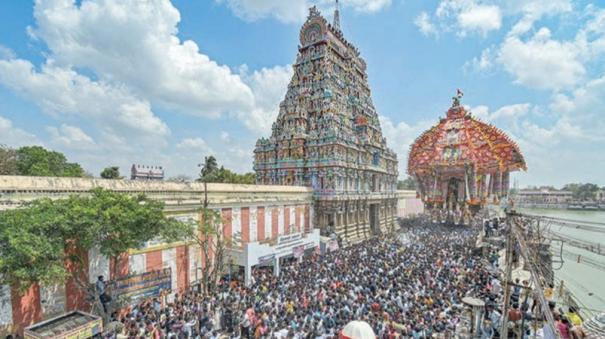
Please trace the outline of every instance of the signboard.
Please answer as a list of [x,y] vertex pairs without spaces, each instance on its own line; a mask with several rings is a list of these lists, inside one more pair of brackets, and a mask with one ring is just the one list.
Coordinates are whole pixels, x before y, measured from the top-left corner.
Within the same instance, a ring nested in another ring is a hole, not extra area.
[[303,256],[305,248],[305,246],[304,245],[301,245],[293,247],[293,255],[295,258],[299,258]]
[[258,260],[260,265],[264,265],[269,264],[273,262],[275,258],[275,254],[269,254],[271,255],[267,255],[259,257]]
[[339,248],[338,242],[335,240],[330,240],[328,243],[328,248],[330,252],[337,251]]
[[0,285],[0,327],[12,324],[13,320],[12,315],[11,292],[10,285]]
[[129,304],[134,305],[148,298],[159,296],[161,290],[170,290],[172,286],[172,275],[171,268],[163,268],[165,269],[132,275],[117,280],[113,294],[115,298],[125,298]]
[[102,320],[100,317],[79,311],[74,311],[55,318],[50,319],[28,327],[24,331],[24,339],[86,339],[102,333]]
[[279,245],[283,245],[295,242],[301,239],[302,237],[302,233],[297,233],[293,234],[285,235],[278,237],[277,244]]

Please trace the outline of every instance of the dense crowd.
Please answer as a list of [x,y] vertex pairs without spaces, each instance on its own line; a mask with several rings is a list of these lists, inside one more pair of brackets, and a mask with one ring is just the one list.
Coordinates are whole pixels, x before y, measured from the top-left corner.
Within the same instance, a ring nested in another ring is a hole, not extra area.
[[[482,230],[484,237],[495,237],[506,231],[503,226],[491,221],[477,228],[437,225],[427,220],[417,220],[414,226],[404,225],[397,236],[379,237],[321,256],[316,254],[282,264],[281,274],[276,278],[269,267],[256,269],[253,273],[253,283],[247,287],[234,282],[221,284],[217,292],[210,296],[204,296],[192,291],[179,295],[169,302],[155,298],[138,305],[125,314],[113,314],[106,333],[106,338],[305,338],[334,338],[350,320],[362,320],[370,324],[378,338],[469,338],[471,328],[481,338],[551,338],[541,316],[536,297],[527,281],[514,281],[506,317],[501,314],[504,290],[499,278],[502,273],[498,266],[500,259],[497,247],[486,252],[476,247],[477,235]],[[562,339],[585,339],[577,311],[571,308],[565,313],[552,302],[549,306],[556,320],[555,327]],[[485,305],[479,311],[480,319],[471,326],[470,307],[463,302],[464,297],[475,297]],[[545,297],[550,300],[553,294],[552,285],[545,290]],[[505,318],[508,326],[501,327]],[[502,327],[508,333],[500,334]]]
[[491,287],[497,280],[493,268],[474,251],[476,232],[469,228],[438,226],[419,226],[408,229],[400,238],[379,237],[321,256],[314,255],[283,265],[280,277],[274,277],[268,269],[255,269],[251,286],[223,284],[216,295],[205,297],[193,292],[176,296],[173,302],[164,305],[159,299],[153,299],[139,305],[123,316],[114,315],[107,337],[114,338],[217,338],[225,334],[230,337],[255,338],[329,338],[337,336],[339,331],[351,320],[363,320],[371,325],[379,338],[405,337],[414,338],[450,337],[460,329],[462,320],[468,312],[461,299],[466,296],[477,296],[488,302],[486,317],[490,333],[497,332],[500,315],[495,306],[501,298],[501,290]]

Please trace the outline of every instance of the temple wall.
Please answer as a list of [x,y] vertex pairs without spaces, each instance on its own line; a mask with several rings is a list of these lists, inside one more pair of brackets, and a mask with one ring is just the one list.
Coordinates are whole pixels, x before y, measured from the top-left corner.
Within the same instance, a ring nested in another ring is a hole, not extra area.
[[[230,237],[241,246],[276,240],[281,236],[294,233],[311,234],[315,226],[313,219],[312,190],[304,187],[215,184],[208,184],[209,207],[221,214],[223,235]],[[165,202],[165,214],[180,220],[199,220],[199,213],[204,195],[202,183],[176,183],[157,181],[143,181],[5,176],[0,176],[0,209],[20,208],[23,204],[39,198],[63,199],[71,194],[87,194],[90,189],[98,187],[131,194],[145,193],[148,197]],[[172,285],[174,293],[184,289],[200,277],[200,268],[204,265],[199,247],[192,243],[176,243],[168,244],[153,240],[143,249],[131,250],[115,262],[99,254],[98,250],[92,249],[87,253],[87,267],[84,280],[94,284],[100,274],[110,279],[130,274],[137,274],[170,267],[172,275]],[[29,325],[60,313],[76,309],[91,310],[82,299],[83,295],[70,279],[63,285],[49,287],[36,285],[21,295],[16,289],[5,286],[0,289],[0,335],[5,335],[11,328],[19,330]],[[270,250],[272,245],[264,245]]]
[[408,216],[420,214],[424,212],[424,205],[421,199],[417,198],[417,194],[416,191],[408,190],[398,190],[397,193],[397,217],[402,218],[408,217]]

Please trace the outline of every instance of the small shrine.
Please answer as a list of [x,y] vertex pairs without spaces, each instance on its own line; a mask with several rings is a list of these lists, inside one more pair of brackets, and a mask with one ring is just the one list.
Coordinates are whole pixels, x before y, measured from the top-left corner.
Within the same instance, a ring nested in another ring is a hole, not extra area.
[[324,235],[336,234],[352,242],[377,234],[389,227],[394,227],[396,210],[397,159],[395,153],[387,147],[387,142],[382,133],[378,116],[372,101],[365,62],[356,47],[345,39],[340,27],[338,6],[334,14],[334,21],[330,25],[316,7],[312,7],[300,33],[300,43],[296,60],[293,66],[294,72],[269,138],[261,138],[256,142],[254,167],[258,184],[273,185],[298,185],[312,187],[315,194],[316,211],[315,220]]
[[502,131],[490,124],[483,122],[476,118],[459,103],[463,94],[459,89],[452,105],[448,110],[445,118],[440,119],[439,123],[420,135],[411,146],[408,161],[408,173],[418,181],[419,194],[425,205],[425,209],[433,214],[434,219],[452,221],[458,223],[467,223],[466,219],[490,203],[497,203],[508,195],[510,172],[527,169],[524,158],[517,144]]

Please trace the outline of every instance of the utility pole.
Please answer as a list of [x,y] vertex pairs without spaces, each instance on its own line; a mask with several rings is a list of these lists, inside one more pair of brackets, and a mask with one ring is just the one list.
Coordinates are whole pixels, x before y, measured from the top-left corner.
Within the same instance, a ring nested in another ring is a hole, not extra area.
[[536,295],[538,297],[539,305],[546,322],[545,328],[548,327],[550,332],[554,335],[554,338],[559,339],[560,336],[556,328],[553,315],[549,308],[548,303],[544,295],[544,291],[536,263],[531,260],[530,252],[524,237],[517,226],[514,224],[514,220],[511,220],[510,227],[511,225],[510,232],[519,244],[520,254],[529,265],[528,266]]
[[502,321],[500,333],[500,338],[508,338],[508,312],[510,300],[510,283],[512,276],[512,271],[513,243],[513,234],[512,227],[513,229],[512,218],[510,215],[507,215],[506,221],[507,227],[506,262],[506,266],[504,280],[504,299],[502,307]]

